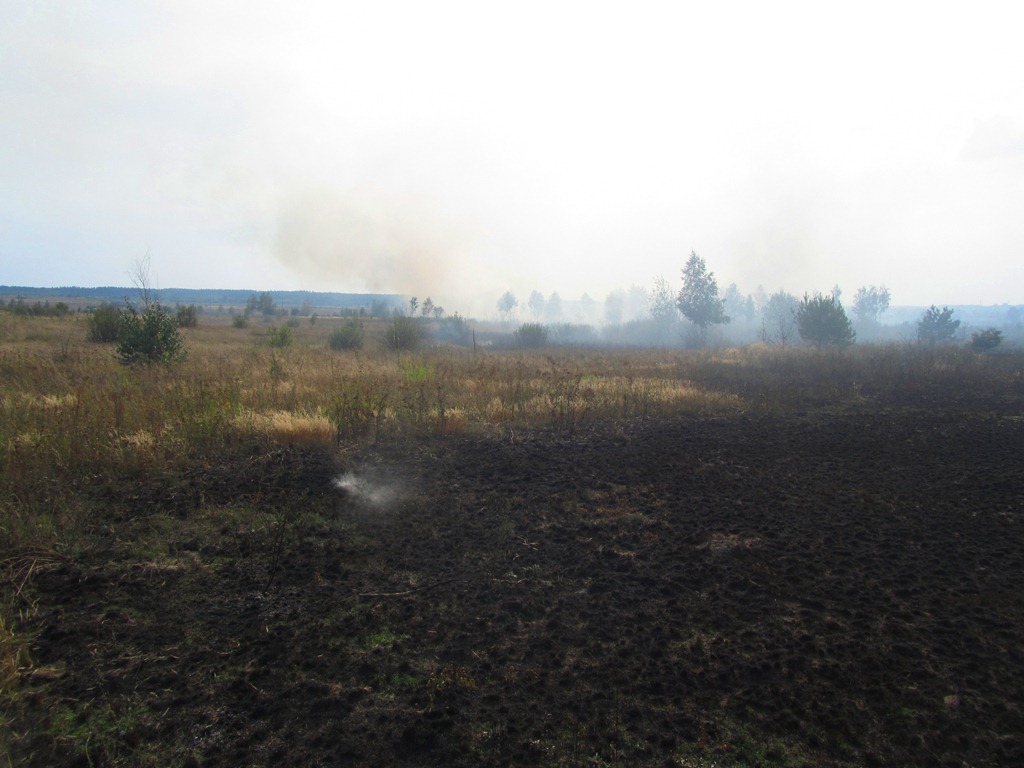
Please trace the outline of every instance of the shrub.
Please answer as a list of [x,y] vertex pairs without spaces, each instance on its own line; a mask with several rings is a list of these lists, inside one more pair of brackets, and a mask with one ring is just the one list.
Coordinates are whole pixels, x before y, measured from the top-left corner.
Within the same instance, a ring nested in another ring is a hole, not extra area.
[[337,329],[331,333],[328,339],[329,347],[333,350],[338,351],[359,349],[363,347],[365,336],[364,328],[362,322],[355,318],[349,318]]
[[762,320],[760,335],[760,340],[766,343],[778,344],[783,347],[791,340],[796,329],[796,316],[800,303],[796,297],[782,290],[771,295],[761,310]]
[[953,310],[944,306],[941,310],[933,304],[922,316],[918,324],[918,341],[932,345],[946,341],[951,340],[961,324],[960,320],[953,320]]
[[451,315],[440,320],[439,327],[438,336],[441,340],[462,345],[467,345],[470,343],[472,336],[471,328],[465,318],[456,312]]
[[87,331],[87,337],[91,342],[110,343],[118,341],[121,334],[122,310],[110,304],[103,304],[92,311],[88,320]]
[[547,327],[539,323],[525,323],[516,330],[514,336],[517,345],[525,347],[534,348],[543,346],[547,343],[548,335],[548,331]]
[[270,292],[263,292],[258,295],[254,293],[250,295],[246,307],[246,314],[251,314],[257,311],[266,317],[272,316],[276,313],[277,309]]
[[268,345],[274,348],[282,348],[290,346],[294,341],[294,329],[289,325],[276,326],[272,325],[269,330],[268,339]]
[[544,343],[550,342],[560,345],[575,345],[580,346],[593,345],[598,342],[598,337],[593,326],[583,323],[557,323],[547,329],[547,337]]
[[184,340],[180,332],[176,318],[168,313],[158,304],[154,303],[144,308],[141,314],[129,306],[122,310],[120,323],[121,335],[116,353],[124,364],[148,364],[160,362],[167,363],[185,360]]
[[177,322],[179,327],[184,328],[192,328],[197,327],[199,310],[195,304],[185,306],[177,306]]
[[853,343],[856,337],[851,324],[842,305],[835,296],[816,294],[812,297],[805,294],[796,312],[797,329],[801,339],[819,348],[824,345],[844,347]]
[[246,328],[248,325],[248,316],[245,314],[235,314],[232,320],[232,324],[234,328]]
[[399,315],[392,318],[385,331],[382,341],[383,346],[390,351],[407,351],[417,348],[422,340],[421,331],[413,319],[406,316]]
[[971,349],[978,352],[987,352],[999,346],[1004,338],[1001,330],[994,328],[988,328],[972,334],[970,345]]

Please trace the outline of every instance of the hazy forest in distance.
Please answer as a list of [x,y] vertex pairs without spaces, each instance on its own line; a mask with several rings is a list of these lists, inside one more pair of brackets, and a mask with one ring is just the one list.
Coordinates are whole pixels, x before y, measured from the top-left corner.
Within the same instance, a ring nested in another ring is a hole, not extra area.
[[[547,340],[552,345],[612,346],[692,346],[697,343],[687,321],[674,311],[669,327],[653,328],[651,303],[658,286],[649,290],[635,285],[628,289],[616,290],[600,301],[585,294],[576,299],[559,296],[557,292],[546,297],[535,291],[529,296],[516,296],[508,291],[489,311],[463,317],[458,307],[446,313],[441,301],[391,294],[231,289],[199,289],[161,288],[154,293],[165,306],[195,305],[202,314],[232,314],[244,311],[254,296],[268,295],[278,316],[363,316],[380,317],[397,313],[416,314],[432,308],[438,321],[446,314],[469,323],[486,337],[493,332],[498,339],[523,323],[543,323],[549,331]],[[719,291],[731,321],[714,328],[706,340],[714,346],[746,345],[760,341],[779,343],[765,327],[771,321],[765,315],[768,294],[762,289],[744,296],[733,283]],[[22,309],[38,302],[63,302],[73,311],[88,311],[101,304],[122,305],[136,300],[139,288],[132,286],[82,287],[78,286],[36,287],[0,285],[0,301],[11,307],[20,303]],[[1024,305],[950,305],[959,324],[955,341],[967,342],[975,331],[992,327],[1002,332],[1002,350],[1024,345]],[[915,340],[918,322],[927,307],[895,304],[887,307],[874,322],[861,322],[850,309],[853,293],[840,295],[852,320],[857,342],[895,343]],[[510,312],[501,303],[511,297],[515,302]],[[800,340],[794,330],[783,345]],[[417,307],[410,312],[410,298]]]

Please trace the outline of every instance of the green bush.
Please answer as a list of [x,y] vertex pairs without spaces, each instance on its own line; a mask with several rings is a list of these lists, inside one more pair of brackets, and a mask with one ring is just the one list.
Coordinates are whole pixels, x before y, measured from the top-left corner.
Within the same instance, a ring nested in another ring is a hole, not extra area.
[[258,312],[267,317],[273,316],[278,311],[270,292],[263,292],[258,295],[254,293],[250,295],[245,310],[247,315]]
[[391,351],[407,351],[415,349],[420,345],[422,338],[420,329],[414,320],[409,317],[400,315],[392,318],[385,331],[382,341],[384,348]]
[[110,304],[103,304],[92,311],[89,317],[87,327],[87,337],[90,341],[102,343],[110,343],[118,341],[121,335],[122,310]]
[[170,363],[185,359],[184,340],[180,332],[176,318],[168,313],[158,304],[154,303],[144,308],[141,314],[129,306],[121,311],[120,330],[120,341],[117,348],[118,357],[126,364]]
[[194,304],[186,306],[177,306],[176,315],[178,326],[182,328],[193,328],[198,326],[198,320],[199,308]]
[[940,309],[932,304],[922,316],[918,323],[918,338],[920,342],[933,345],[951,340],[962,323],[959,319],[953,320],[954,310],[944,306]]
[[291,346],[294,341],[294,329],[288,325],[276,326],[272,325],[269,330],[268,341],[268,345],[275,348],[282,348]]
[[819,293],[809,297],[806,293],[796,312],[796,326],[801,339],[818,347],[827,346],[847,347],[855,341],[855,335],[851,323],[842,305],[837,298],[831,295],[824,296]]
[[440,320],[439,329],[437,336],[440,340],[462,345],[468,345],[472,337],[472,331],[468,323],[464,317],[463,317],[456,312],[451,315]]
[[548,336],[548,331],[547,327],[539,323],[525,323],[516,330],[514,335],[517,345],[524,347],[535,348],[544,346],[547,342]]
[[1001,330],[994,328],[988,328],[972,334],[970,345],[971,349],[978,352],[986,352],[996,348],[1000,345],[1003,339],[1003,335]]
[[333,350],[337,351],[361,349],[364,344],[365,333],[362,322],[355,318],[349,318],[337,329],[330,334],[328,341],[329,347]]
[[248,325],[248,315],[244,314],[235,314],[232,319],[232,326],[235,328],[246,328]]

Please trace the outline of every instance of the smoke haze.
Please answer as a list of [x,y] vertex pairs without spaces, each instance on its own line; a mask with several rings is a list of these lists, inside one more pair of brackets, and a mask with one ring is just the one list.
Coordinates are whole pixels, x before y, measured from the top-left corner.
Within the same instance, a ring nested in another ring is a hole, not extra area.
[[306,275],[316,282],[331,280],[359,286],[360,291],[386,293],[436,292],[449,284],[457,264],[469,256],[465,252],[472,235],[465,227],[447,219],[426,200],[388,195],[379,190],[363,189],[343,193],[329,189],[310,189],[294,195],[283,202],[273,247],[274,254],[292,269]]
[[517,4],[515,11],[480,3],[385,0],[377,3],[183,2],[130,6],[103,0],[83,5],[0,2],[0,227],[4,283],[29,285],[121,285],[130,262],[149,251],[164,287],[225,287],[367,291],[429,296],[450,310],[494,312],[494,300],[509,288],[524,302],[530,291],[596,297],[664,275],[674,285],[691,248],[704,256],[723,284],[803,291],[886,283],[898,304],[1019,302],[1024,278],[1024,112],[1019,83],[1024,57],[1006,2],[981,2],[960,10],[919,3],[862,3],[854,9],[798,2],[737,2],[698,7],[647,2],[616,6],[569,2]]

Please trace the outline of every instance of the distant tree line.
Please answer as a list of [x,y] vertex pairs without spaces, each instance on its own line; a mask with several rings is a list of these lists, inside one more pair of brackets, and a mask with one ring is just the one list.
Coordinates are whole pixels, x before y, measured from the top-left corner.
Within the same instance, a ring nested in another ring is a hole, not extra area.
[[[570,304],[574,316],[586,319],[582,322],[565,322],[564,303],[556,291],[548,297],[536,290],[531,292],[525,306],[534,322],[521,324],[512,337],[522,347],[541,339],[548,344],[570,339],[577,343],[607,343],[675,345],[682,341],[702,347],[713,342],[715,328],[733,323],[747,339],[784,347],[798,342],[818,348],[844,348],[856,342],[860,333],[869,340],[893,335],[882,324],[882,317],[890,309],[892,294],[885,284],[861,286],[854,294],[849,313],[843,303],[841,289],[836,285],[828,292],[806,293],[801,299],[781,289],[771,295],[759,288],[755,295],[743,295],[734,282],[721,291],[716,277],[702,257],[692,250],[681,271],[682,284],[676,289],[663,277],[656,277],[652,289],[615,290],[605,298],[603,317],[593,313],[597,303],[584,294],[579,301]],[[948,307],[928,309],[917,319],[917,341],[926,345],[949,343],[961,326]],[[980,351],[992,349],[1002,342],[1002,333],[991,327],[971,335],[970,348]],[[505,291],[495,304],[502,323],[513,320],[521,303],[512,291]],[[587,322],[600,324],[603,318],[604,327],[597,333]]]
[[15,315],[30,316],[64,317],[72,312],[66,302],[56,302],[52,306],[48,300],[43,302],[37,301],[29,305],[23,298],[12,299],[5,304],[0,300],[0,308]]

